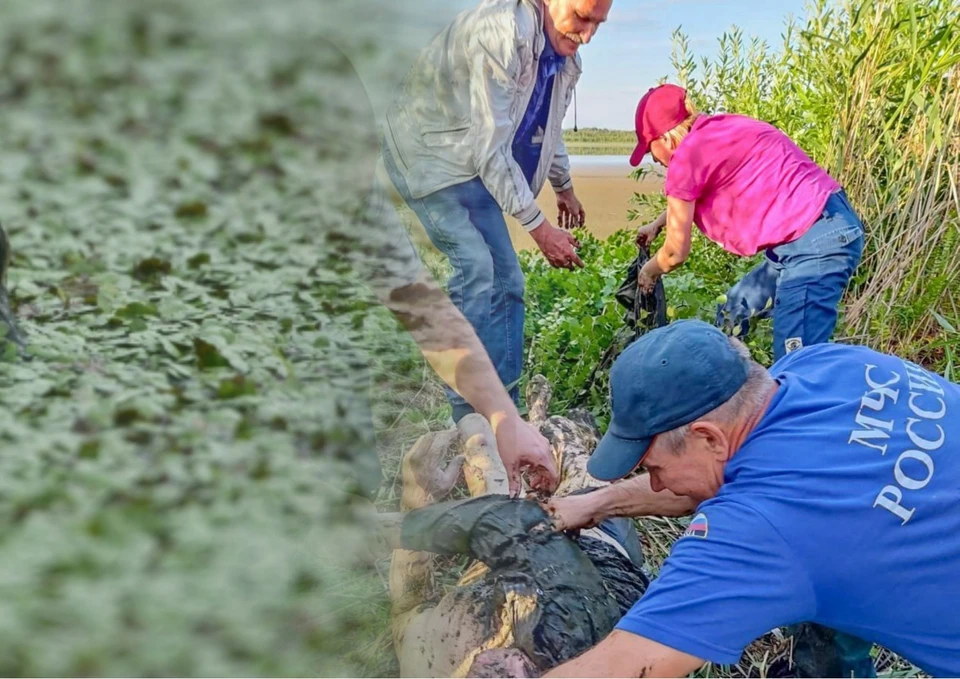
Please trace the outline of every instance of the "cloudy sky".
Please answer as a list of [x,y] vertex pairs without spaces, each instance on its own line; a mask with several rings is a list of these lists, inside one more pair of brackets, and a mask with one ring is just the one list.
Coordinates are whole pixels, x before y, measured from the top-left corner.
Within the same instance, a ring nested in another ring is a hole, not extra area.
[[[735,23],[747,36],[756,35],[775,46],[779,44],[786,18],[791,14],[799,18],[803,16],[803,0],[615,0],[608,20],[590,44],[580,49],[585,69],[577,91],[579,126],[631,129],[637,98],[660,78],[673,75],[670,63],[671,32],[679,26],[689,36],[691,47],[698,55],[715,53],[718,38]],[[459,12],[474,5],[479,0],[392,0],[388,5],[379,0],[370,0],[371,10],[362,14],[364,25],[381,43],[386,40],[408,47],[424,44]],[[372,92],[370,97],[381,104],[387,92]],[[564,126],[573,127],[572,106]],[[392,51],[393,68],[400,68],[396,51]],[[367,81],[363,63],[358,68]]]

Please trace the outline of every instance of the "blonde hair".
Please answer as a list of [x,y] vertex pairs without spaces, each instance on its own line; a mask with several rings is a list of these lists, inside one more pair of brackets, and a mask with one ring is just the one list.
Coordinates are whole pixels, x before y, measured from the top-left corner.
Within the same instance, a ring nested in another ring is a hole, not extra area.
[[687,96],[684,103],[688,114],[686,119],[678,125],[661,136],[663,141],[671,144],[674,149],[678,146],[683,139],[690,131],[695,121],[700,115],[692,101]]

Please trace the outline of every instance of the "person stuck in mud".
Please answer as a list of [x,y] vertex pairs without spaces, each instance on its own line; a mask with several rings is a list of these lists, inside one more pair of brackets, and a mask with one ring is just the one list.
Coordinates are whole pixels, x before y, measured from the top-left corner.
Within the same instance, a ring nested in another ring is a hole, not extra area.
[[[394,639],[402,676],[527,676],[547,670],[598,643],[647,588],[648,580],[642,569],[642,555],[635,527],[628,519],[606,520],[572,538],[555,531],[549,513],[534,499],[508,498],[504,472],[488,425],[476,415],[464,417],[455,429],[424,437],[408,452],[403,461],[403,508],[410,513],[386,516],[393,545],[404,547],[393,555],[390,574]],[[528,392],[533,419],[551,442],[562,474],[558,494],[579,493],[607,485],[588,476],[585,464],[600,435],[589,415],[583,411],[545,419],[550,388],[544,379],[535,377]],[[475,560],[452,590],[440,597],[433,592],[432,553],[467,556]],[[452,489],[462,467],[471,499],[432,504]],[[463,451],[445,469],[443,464],[458,449]]]
[[665,244],[640,271],[640,285],[650,290],[657,279],[681,265],[689,255],[693,223],[708,237],[732,254],[750,257],[764,250],[766,256],[758,266],[727,292],[725,303],[718,308],[717,325],[727,325],[745,336],[751,317],[773,316],[775,361],[797,348],[828,341],[835,328],[840,300],[862,256],[864,228],[841,186],[785,134],[770,124],[745,116],[732,114],[699,115],[684,89],[670,83],[651,89],[639,102],[634,120],[638,143],[630,161],[636,167],[647,153],[667,169],[664,187],[668,209],[653,222],[638,229],[637,243],[647,245],[666,227]]
[[794,351],[767,370],[752,360],[745,346],[706,322],[684,320],[646,334],[622,352],[611,371],[612,424],[587,464],[594,478],[611,481],[645,470],[638,478],[617,482],[587,495],[554,499],[551,506],[560,528],[585,527],[607,517],[674,513],[679,499],[687,499],[695,514],[648,590],[604,642],[546,676],[685,676],[706,662],[735,664],[747,644],[774,628],[812,621],[806,646],[796,645],[793,656],[803,677],[862,676],[875,671],[867,653],[865,667],[847,639],[866,639],[888,648],[933,676],[960,676],[960,402],[960,387],[910,362],[863,347],[828,343]]

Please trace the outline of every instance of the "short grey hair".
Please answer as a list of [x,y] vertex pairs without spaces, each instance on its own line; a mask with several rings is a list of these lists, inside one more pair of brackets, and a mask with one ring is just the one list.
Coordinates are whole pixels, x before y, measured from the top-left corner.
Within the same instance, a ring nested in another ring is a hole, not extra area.
[[[748,364],[748,374],[746,383],[726,402],[695,420],[727,424],[733,422],[740,413],[760,408],[763,404],[773,380],[765,368],[752,359],[748,348],[740,341],[733,337],[727,337],[730,344]],[[670,452],[677,454],[681,453],[684,446],[684,442],[694,421],[685,425],[663,433],[658,437]]]

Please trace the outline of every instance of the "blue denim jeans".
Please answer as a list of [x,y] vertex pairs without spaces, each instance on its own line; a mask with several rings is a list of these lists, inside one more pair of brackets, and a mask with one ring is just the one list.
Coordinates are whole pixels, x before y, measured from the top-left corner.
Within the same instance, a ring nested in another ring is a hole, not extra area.
[[741,336],[745,335],[751,318],[773,317],[774,335],[774,360],[778,360],[791,351],[807,346],[829,341],[837,323],[839,302],[862,256],[864,227],[842,190],[830,196],[820,217],[803,236],[797,240],[768,249],[763,261],[728,291],[726,304],[718,308],[717,323],[739,325]]
[[[518,381],[521,375],[524,329],[524,277],[501,209],[479,178],[443,189],[419,199],[413,198],[389,151],[381,144],[385,169],[392,182],[406,203],[416,214],[433,244],[449,259],[453,272],[448,284],[449,297],[472,325],[504,384],[516,403],[519,397]],[[473,412],[473,407],[449,387],[445,392],[453,410],[454,422]]]

